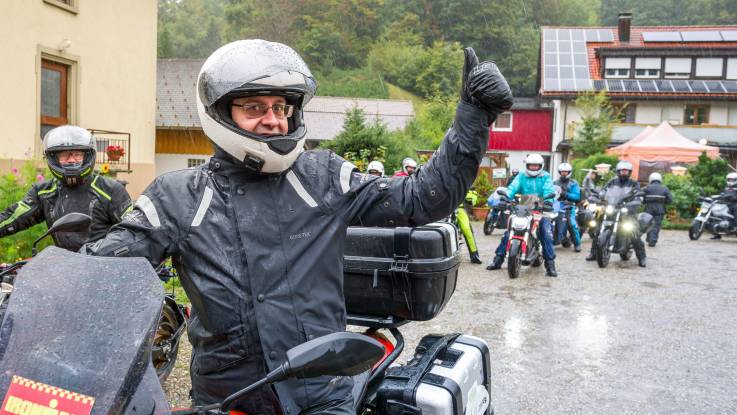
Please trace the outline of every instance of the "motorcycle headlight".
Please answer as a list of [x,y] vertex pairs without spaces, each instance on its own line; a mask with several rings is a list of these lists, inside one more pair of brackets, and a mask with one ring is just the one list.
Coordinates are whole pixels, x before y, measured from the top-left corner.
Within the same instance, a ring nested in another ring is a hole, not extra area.
[[591,204],[587,206],[587,210],[591,212],[596,212],[598,209],[597,205],[593,204]]
[[625,214],[628,213],[628,209],[625,207],[624,206],[621,210],[621,212]]
[[595,220],[591,220],[589,223],[589,226],[593,228],[597,226],[597,222]]
[[606,214],[610,214],[614,213],[615,207],[611,205],[607,205],[609,206],[606,206],[605,211]]
[[634,224],[631,222],[624,222],[622,225],[623,230],[628,231],[628,232],[633,230],[634,228]]
[[512,219],[512,228],[516,230],[522,230],[527,228],[528,224],[528,219],[525,217],[516,217]]

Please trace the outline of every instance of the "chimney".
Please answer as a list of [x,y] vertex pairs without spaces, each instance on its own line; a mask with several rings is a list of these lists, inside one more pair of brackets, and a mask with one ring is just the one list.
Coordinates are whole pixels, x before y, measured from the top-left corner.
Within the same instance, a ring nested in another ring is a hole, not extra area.
[[618,33],[619,41],[625,43],[629,43],[630,39],[630,30],[632,17],[632,13],[620,13],[618,16]]

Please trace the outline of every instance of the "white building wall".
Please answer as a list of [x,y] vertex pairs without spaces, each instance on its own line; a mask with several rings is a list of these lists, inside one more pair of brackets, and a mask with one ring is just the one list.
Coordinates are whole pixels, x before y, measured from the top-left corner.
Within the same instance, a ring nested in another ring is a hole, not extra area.
[[160,153],[155,156],[156,172],[156,176],[169,172],[188,168],[188,159],[196,159],[205,160],[205,162],[209,161],[210,156],[201,154],[172,154]]
[[661,122],[666,121],[674,125],[679,125],[683,123],[684,111],[685,107],[685,103],[681,102],[663,102],[661,105]]
[[731,126],[737,126],[737,104],[732,104],[729,106],[728,125]]
[[724,103],[712,103],[709,113],[709,120],[708,124],[719,125],[728,125],[729,109],[728,104]]
[[637,104],[635,118],[635,123],[640,124],[659,124],[661,121],[661,104],[656,102],[652,103],[647,102],[638,102]]

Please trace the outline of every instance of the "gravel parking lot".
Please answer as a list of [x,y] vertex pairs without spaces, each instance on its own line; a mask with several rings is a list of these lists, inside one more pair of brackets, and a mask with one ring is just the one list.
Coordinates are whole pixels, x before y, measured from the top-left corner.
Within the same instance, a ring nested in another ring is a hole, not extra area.
[[[465,251],[455,295],[439,317],[429,322],[411,323],[401,328],[407,342],[406,359],[423,334],[461,332],[484,338],[490,346],[492,365],[492,398],[497,414],[579,413],[583,414],[660,413],[737,413],[737,239],[689,241],[686,232],[664,231],[657,247],[648,249],[648,269],[639,268],[634,260],[623,262],[615,255],[607,269],[599,269],[595,262],[584,261],[589,242],[586,237],[583,252],[577,254],[571,249],[558,249],[558,278],[545,277],[543,268],[524,268],[519,280],[509,280],[505,267],[498,271],[485,271],[485,265],[471,265]],[[188,406],[189,376],[189,344],[182,344],[177,368],[164,386],[174,406]],[[483,261],[489,261],[501,235],[483,236],[479,223],[474,223]]]

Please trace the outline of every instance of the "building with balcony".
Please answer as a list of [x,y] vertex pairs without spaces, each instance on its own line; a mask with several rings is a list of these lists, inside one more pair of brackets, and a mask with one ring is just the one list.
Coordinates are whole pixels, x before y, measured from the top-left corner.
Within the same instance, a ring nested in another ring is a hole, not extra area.
[[618,27],[542,27],[541,34],[539,81],[539,93],[542,100],[551,104],[553,111],[552,144],[555,151],[555,162],[567,158],[570,144],[581,116],[573,101],[584,91],[606,91],[613,105],[620,108],[621,123],[614,127],[612,145],[622,144],[632,138],[648,126],[656,126],[664,121],[670,122],[680,134],[696,142],[719,147],[721,155],[734,165],[737,161],[737,26],[672,26],[640,27],[631,25],[632,15],[625,13],[620,15]]
[[[4,2],[0,16],[0,52],[4,63],[0,86],[4,99],[0,100],[0,111],[3,115],[2,145],[0,149],[0,173],[29,161],[42,165],[42,137],[49,130],[62,124],[75,124],[94,131],[100,139],[98,146],[98,163],[109,162],[113,171],[119,171],[118,178],[129,182],[128,190],[135,198],[155,176],[154,159],[157,17],[157,3],[153,0],[136,1],[135,5],[113,0],[27,0]],[[112,160],[105,150],[108,146],[121,146],[125,153],[119,160]]]

